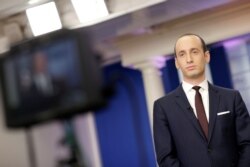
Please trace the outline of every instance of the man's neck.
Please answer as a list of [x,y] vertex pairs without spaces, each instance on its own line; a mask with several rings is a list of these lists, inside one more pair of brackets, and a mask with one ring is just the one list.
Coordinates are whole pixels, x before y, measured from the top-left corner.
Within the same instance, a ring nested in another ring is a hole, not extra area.
[[186,79],[184,78],[183,80],[188,83],[192,85],[198,85],[206,79],[205,77],[201,77],[203,78],[191,79]]

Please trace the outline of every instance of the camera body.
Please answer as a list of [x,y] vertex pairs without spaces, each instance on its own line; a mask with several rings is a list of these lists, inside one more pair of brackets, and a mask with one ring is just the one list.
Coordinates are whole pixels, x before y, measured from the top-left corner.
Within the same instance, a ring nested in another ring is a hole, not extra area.
[[76,114],[100,108],[104,106],[106,102],[103,93],[103,82],[100,67],[97,61],[96,54],[97,54],[92,45],[90,35],[88,31],[80,30],[70,30],[62,29],[30,40],[24,41],[11,47],[9,51],[2,56],[0,60],[0,72],[5,118],[7,127],[13,128],[26,127],[39,123],[53,119],[70,117]]

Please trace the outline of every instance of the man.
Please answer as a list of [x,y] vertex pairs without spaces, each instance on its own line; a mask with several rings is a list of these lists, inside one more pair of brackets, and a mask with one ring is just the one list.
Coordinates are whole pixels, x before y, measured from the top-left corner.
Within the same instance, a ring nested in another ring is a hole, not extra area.
[[250,167],[250,118],[246,107],[238,91],[224,88],[212,85],[206,80],[205,71],[205,66],[210,60],[210,55],[202,38],[194,34],[185,34],[178,39],[175,45],[175,62],[176,68],[182,72],[183,76],[183,82],[179,87],[164,97],[157,100],[154,105],[154,138],[157,160],[160,167],[246,167]]
[[[45,110],[58,105],[58,104],[66,89],[66,85],[64,80],[60,78],[57,78],[51,75],[49,69],[48,65],[49,65],[48,59],[46,54],[42,52],[37,51],[32,58],[32,71],[29,78],[29,82],[27,82],[21,81],[21,94],[21,107],[25,111],[30,111]],[[28,77],[21,76],[24,79]]]

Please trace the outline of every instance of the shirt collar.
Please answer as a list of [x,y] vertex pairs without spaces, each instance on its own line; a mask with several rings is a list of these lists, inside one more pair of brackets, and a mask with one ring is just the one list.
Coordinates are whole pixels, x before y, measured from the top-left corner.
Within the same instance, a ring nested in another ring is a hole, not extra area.
[[208,82],[206,78],[205,80],[201,82],[201,83],[197,85],[193,85],[187,82],[183,81],[182,82],[182,86],[185,93],[187,93],[192,90],[193,90],[192,87],[195,86],[200,86],[202,90],[204,90],[208,91]]

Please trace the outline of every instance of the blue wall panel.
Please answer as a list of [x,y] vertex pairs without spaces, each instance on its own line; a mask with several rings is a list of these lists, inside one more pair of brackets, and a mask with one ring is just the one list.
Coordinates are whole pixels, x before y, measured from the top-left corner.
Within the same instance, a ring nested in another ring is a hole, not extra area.
[[142,80],[140,71],[123,68],[120,63],[118,63],[113,65],[109,66],[104,69],[104,75],[107,81],[112,81],[115,90],[115,94],[111,98],[107,107],[95,113],[95,117],[101,152],[102,161],[104,167],[154,167],[156,163],[155,162],[154,152],[152,142],[148,117]]
[[171,91],[177,87],[180,83],[180,80],[179,79],[177,70],[175,66],[175,61],[174,57],[172,58],[167,60],[165,66],[162,70],[163,83],[164,83],[165,92],[167,92],[167,93]]
[[225,50],[223,46],[218,46],[214,45],[216,46],[211,46],[210,53],[211,56],[210,65],[211,74],[213,81],[214,84],[220,86],[229,88],[233,88],[230,69],[228,62],[227,57]]

